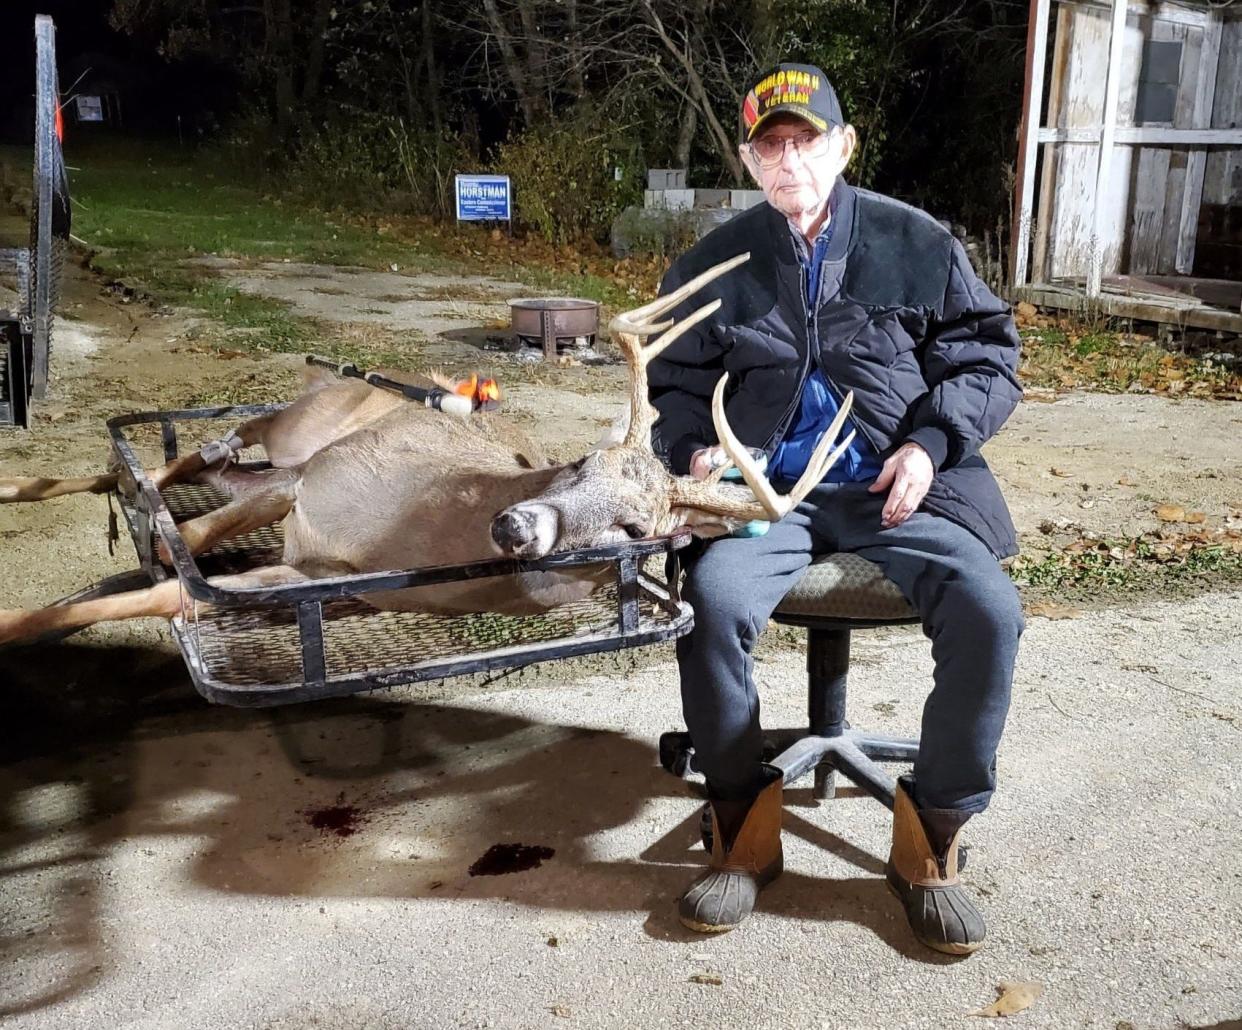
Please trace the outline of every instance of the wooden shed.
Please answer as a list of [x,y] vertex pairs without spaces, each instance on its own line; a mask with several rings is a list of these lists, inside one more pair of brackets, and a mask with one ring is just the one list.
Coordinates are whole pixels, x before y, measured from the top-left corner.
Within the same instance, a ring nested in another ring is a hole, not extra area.
[[1011,271],[1015,291],[1044,306],[1076,309],[1089,303],[1118,316],[1242,333],[1242,4],[1165,0],[1031,0],[1026,85],[1017,177]]

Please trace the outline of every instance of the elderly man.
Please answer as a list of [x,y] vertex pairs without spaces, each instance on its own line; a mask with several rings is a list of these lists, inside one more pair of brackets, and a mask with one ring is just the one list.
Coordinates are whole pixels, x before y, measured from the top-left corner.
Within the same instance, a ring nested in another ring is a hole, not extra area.
[[714,317],[671,347],[650,368],[651,400],[660,413],[655,444],[673,471],[702,478],[724,460],[713,433],[709,399],[723,370],[731,375],[726,415],[742,442],[767,454],[769,477],[779,484],[796,479],[847,392],[855,394],[849,426],[858,432],[846,455],[801,505],[762,536],[731,536],[711,543],[689,562],[685,593],[696,613],[696,629],[677,646],[684,714],[707,787],[716,841],[711,866],[679,902],[682,923],[705,933],[733,928],[750,913],[759,890],[781,872],[781,773],[763,762],[758,703],[751,652],[770,615],[817,553],[850,551],[878,564],[917,610],[932,644],[935,683],[924,708],[918,761],[898,784],[887,878],[919,940],[936,950],[961,955],[979,948],[985,933],[983,918],[956,875],[962,824],[986,807],[994,789],[996,752],[1006,715],[1022,619],[1017,594],[997,559],[1016,553],[1015,533],[1002,495],[978,449],[1012,413],[1021,393],[1015,374],[1019,343],[1009,309],[977,279],[960,244],[931,217],[900,202],[852,187],[841,178],[857,143],[824,72],[812,66],[783,63],[750,88],[741,107],[741,158],[768,200],[709,234],[672,265],[661,286],[665,293],[721,260],[749,250],[751,260],[710,287],[723,304]]

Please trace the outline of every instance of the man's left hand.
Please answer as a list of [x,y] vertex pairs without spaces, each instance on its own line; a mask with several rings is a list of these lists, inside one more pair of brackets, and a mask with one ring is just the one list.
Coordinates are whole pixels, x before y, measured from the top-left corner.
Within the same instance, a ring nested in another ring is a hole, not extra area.
[[881,524],[884,529],[901,525],[919,508],[934,478],[934,466],[928,453],[917,443],[909,442],[904,444],[885,461],[880,473],[868,489],[874,494],[891,487],[882,512]]

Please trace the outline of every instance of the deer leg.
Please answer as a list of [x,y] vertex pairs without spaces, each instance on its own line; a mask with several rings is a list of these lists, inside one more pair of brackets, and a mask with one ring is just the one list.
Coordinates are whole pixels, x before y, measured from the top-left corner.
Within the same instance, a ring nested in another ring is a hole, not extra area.
[[198,450],[178,457],[158,469],[148,472],[148,476],[158,490],[173,484],[187,481],[211,466],[222,462],[226,464],[242,449],[261,443],[263,434],[278,413],[274,412],[247,421],[220,440],[211,441]]
[[[240,497],[213,511],[181,524],[178,529],[193,556],[204,553],[223,540],[250,532],[281,520],[289,513],[296,499],[296,487],[300,477],[293,470],[279,470],[271,474],[271,480],[260,489]],[[171,559],[162,540],[159,544],[159,557],[167,563]]]
[[233,500],[245,498],[270,487],[274,477],[280,477],[288,472],[284,469],[270,469],[256,470],[214,467],[203,470],[194,477],[195,482],[212,486],[226,494]]
[[[146,473],[157,489],[189,479],[212,463],[241,449],[261,442],[263,433],[277,413],[270,413],[245,422],[224,440],[208,444],[202,450],[183,455],[156,469],[150,470]],[[116,489],[120,476],[117,471],[98,476],[60,479],[41,477],[0,477],[0,503],[34,502],[74,493],[106,493]]]
[[[147,617],[171,617],[179,613],[182,607],[181,585],[179,580],[171,579],[150,587],[99,598],[36,609],[0,610],[0,645],[33,640],[47,633],[79,629],[101,622]],[[214,577],[208,582],[223,587],[271,586],[306,580],[306,576],[289,566],[271,566],[236,575]]]
[[92,477],[60,479],[40,477],[0,477],[0,503],[10,503],[39,501],[67,494],[88,492],[95,493],[106,493],[115,488],[119,480],[116,472]]

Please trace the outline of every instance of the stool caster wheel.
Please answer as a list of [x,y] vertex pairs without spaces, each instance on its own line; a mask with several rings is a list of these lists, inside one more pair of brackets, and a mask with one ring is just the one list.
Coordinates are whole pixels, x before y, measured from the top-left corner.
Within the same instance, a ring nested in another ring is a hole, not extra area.
[[661,735],[658,748],[659,763],[666,771],[678,777],[685,778],[694,771],[692,762],[694,751],[688,732],[668,732]]
[[836,771],[831,764],[824,762],[817,766],[814,771],[813,797],[818,801],[829,800],[835,797]]

